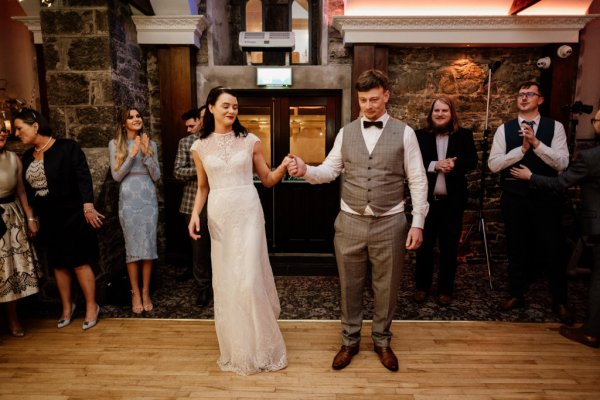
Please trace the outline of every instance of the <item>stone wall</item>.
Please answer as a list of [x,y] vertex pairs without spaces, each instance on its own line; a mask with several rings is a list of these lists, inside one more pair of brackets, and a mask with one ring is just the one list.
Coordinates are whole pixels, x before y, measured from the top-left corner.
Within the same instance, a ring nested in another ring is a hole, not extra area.
[[124,247],[121,228],[118,219],[118,184],[113,181],[109,169],[108,143],[114,136],[117,124],[117,109],[122,106],[136,106],[141,110],[147,124],[153,123],[148,103],[147,65],[141,48],[137,43],[137,35],[129,7],[126,3],[116,0],[58,0],[49,8],[42,8],[40,13],[43,41],[50,122],[56,136],[71,138],[78,141],[84,149],[93,178],[96,208],[106,216],[104,227],[98,231],[101,254],[98,264],[94,266],[97,273],[99,300],[103,300],[105,286],[115,272],[125,267]]
[[[538,79],[540,74],[535,62],[542,54],[542,47],[513,48],[442,48],[392,47],[389,51],[389,75],[392,85],[392,95],[389,105],[390,114],[405,121],[415,129],[425,127],[427,114],[433,97],[442,94],[448,95],[455,101],[462,126],[473,129],[480,160],[478,168],[468,175],[469,195],[469,207],[465,217],[465,232],[470,230],[463,247],[462,252],[467,261],[477,263],[485,260],[483,244],[478,230],[479,216],[479,200],[481,192],[481,172],[483,168],[481,146],[486,117],[488,64],[493,60],[501,60],[502,64],[492,77],[489,117],[490,136],[489,143],[490,148],[495,129],[505,121],[514,118],[517,112],[516,95],[519,83],[525,80]],[[497,261],[505,261],[505,247],[503,229],[499,207],[500,190],[498,176],[488,172],[485,182],[486,192],[483,209],[488,241],[493,258]]]
[[[143,69],[146,73],[147,77],[147,97],[148,104],[145,122],[147,128],[153,141],[157,142],[159,160],[162,176],[164,176],[162,139],[161,120],[160,116],[161,112],[160,105],[160,91],[157,50],[157,46],[143,46],[143,58],[144,62]],[[159,210],[159,217],[157,231],[157,242],[159,258],[163,261],[164,249],[166,249],[165,216],[164,210],[165,204],[163,178],[156,185]]]
[[321,45],[327,44],[327,63],[332,64],[352,64],[352,48],[344,46],[340,32],[332,26],[332,21],[334,16],[344,16],[344,0],[323,0],[323,16],[322,20],[327,24],[327,40],[323,41]]

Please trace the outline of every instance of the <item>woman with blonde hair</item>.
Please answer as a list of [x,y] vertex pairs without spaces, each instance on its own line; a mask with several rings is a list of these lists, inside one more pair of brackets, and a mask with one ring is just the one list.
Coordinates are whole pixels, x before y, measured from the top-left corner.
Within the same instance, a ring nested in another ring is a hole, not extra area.
[[[126,261],[131,288],[133,313],[140,314],[144,311],[152,311],[153,305],[150,295],[150,285],[153,261],[158,258],[157,251],[157,235],[158,207],[155,184],[160,178],[160,170],[157,155],[157,147],[155,142],[150,140],[148,135],[144,128],[141,114],[136,107],[128,107],[120,111],[118,125],[114,139],[109,142],[110,166],[113,179],[120,183],[119,200],[119,218],[125,239]],[[142,267],[142,289],[140,293],[139,285],[139,267],[140,263]]]

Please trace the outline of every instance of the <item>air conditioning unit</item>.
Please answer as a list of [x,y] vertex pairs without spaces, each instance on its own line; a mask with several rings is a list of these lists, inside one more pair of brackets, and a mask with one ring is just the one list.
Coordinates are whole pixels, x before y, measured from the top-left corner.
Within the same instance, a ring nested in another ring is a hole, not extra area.
[[294,49],[295,43],[294,32],[282,31],[280,32],[240,32],[239,37],[239,45],[241,50],[245,52],[252,51],[283,51],[290,52]]

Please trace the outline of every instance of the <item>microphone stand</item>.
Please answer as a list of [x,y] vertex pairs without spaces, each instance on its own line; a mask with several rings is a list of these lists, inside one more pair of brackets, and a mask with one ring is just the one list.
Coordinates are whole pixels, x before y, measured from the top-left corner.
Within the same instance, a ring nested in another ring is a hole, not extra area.
[[491,85],[493,69],[495,69],[493,64],[491,64],[488,70],[487,89],[487,97],[485,121],[485,127],[483,133],[483,138],[481,143],[482,157],[482,164],[480,182],[480,190],[478,216],[479,229],[482,233],[486,258],[490,289],[493,290],[491,270],[490,255],[487,238],[484,214],[483,213],[486,183],[489,136],[491,131],[488,125],[489,121],[489,114],[491,94]]

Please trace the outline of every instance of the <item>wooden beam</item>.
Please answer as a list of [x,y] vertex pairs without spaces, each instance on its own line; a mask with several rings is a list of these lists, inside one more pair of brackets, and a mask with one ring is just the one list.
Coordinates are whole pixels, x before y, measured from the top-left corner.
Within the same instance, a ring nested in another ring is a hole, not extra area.
[[351,106],[351,116],[353,120],[358,117],[360,110],[356,90],[354,86],[360,74],[366,70],[374,68],[380,70],[386,74],[388,74],[388,46],[379,46],[367,44],[365,45],[361,44],[353,46],[353,58]]
[[128,0],[129,4],[136,8],[145,15],[148,16],[154,16],[155,14],[151,3],[150,0]]
[[526,9],[539,2],[541,0],[513,0],[509,13],[511,15],[516,15],[520,12]]

